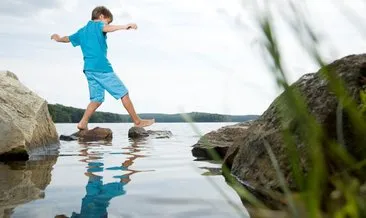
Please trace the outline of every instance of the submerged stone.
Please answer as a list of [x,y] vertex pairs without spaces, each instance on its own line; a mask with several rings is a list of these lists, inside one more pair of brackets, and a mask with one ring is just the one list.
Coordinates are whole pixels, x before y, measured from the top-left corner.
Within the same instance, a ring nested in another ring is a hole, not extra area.
[[156,139],[169,138],[173,136],[171,135],[173,135],[171,131],[163,131],[147,130],[143,129],[145,128],[137,127],[133,127],[129,129],[128,133],[128,137],[131,139],[141,139],[149,137],[158,138]]

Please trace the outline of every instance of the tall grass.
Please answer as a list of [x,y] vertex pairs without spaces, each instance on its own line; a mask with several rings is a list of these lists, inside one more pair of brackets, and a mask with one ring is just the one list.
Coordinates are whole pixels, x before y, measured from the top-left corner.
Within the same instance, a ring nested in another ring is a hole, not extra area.
[[[360,217],[364,215],[365,200],[360,195],[360,180],[360,174],[364,174],[362,166],[357,173],[352,174],[344,169],[352,169],[356,166],[362,165],[363,161],[358,162],[348,153],[343,145],[338,143],[343,140],[335,141],[327,137],[324,130],[309,111],[305,100],[299,91],[291,88],[286,78],[287,73],[283,65],[283,59],[273,22],[273,9],[267,1],[267,8],[264,13],[259,13],[257,20],[262,34],[266,57],[270,57],[271,62],[267,62],[270,70],[276,79],[279,88],[284,90],[281,109],[283,118],[290,116],[299,127],[301,139],[304,143],[308,157],[310,169],[307,174],[303,173],[298,164],[300,161],[293,134],[287,122],[282,122],[282,127],[284,134],[284,142],[288,150],[288,155],[292,167],[292,171],[300,193],[300,205],[305,205],[306,214],[299,214],[295,209],[289,210],[293,217],[322,217],[326,216],[337,217]],[[304,15],[305,2],[286,1],[292,18],[284,17],[299,43],[313,60],[321,68],[320,74],[328,83],[329,91],[335,94],[339,102],[339,106],[349,117],[354,132],[358,139],[359,146],[365,146],[365,139],[364,135],[366,128],[364,116],[353,98],[351,98],[343,81],[334,75],[333,69],[328,68],[318,49],[320,42],[316,34]],[[326,160],[329,156],[338,162],[337,166],[343,166],[339,173],[330,172]],[[337,198],[342,200],[340,205],[324,206],[325,201],[333,202],[334,193],[338,194]],[[365,148],[363,149],[361,159],[366,160]],[[338,132],[338,138],[342,138],[342,130]],[[343,127],[338,126],[338,131]],[[339,120],[343,118],[338,116]],[[339,121],[338,125],[342,125]]]
[[[289,217],[302,217],[317,218],[324,217],[347,218],[359,218],[366,217],[366,194],[360,195],[362,189],[366,189],[366,133],[366,123],[365,119],[366,109],[366,92],[361,90],[360,97],[361,104],[351,97],[344,82],[334,74],[333,69],[328,67],[319,50],[320,44],[319,38],[304,14],[306,10],[305,2],[287,0],[280,3],[285,4],[291,17],[283,17],[288,27],[292,29],[297,41],[317,65],[321,68],[320,73],[323,79],[327,81],[330,92],[334,93],[339,103],[337,113],[337,139],[330,139],[321,125],[309,111],[306,101],[300,92],[290,85],[287,78],[288,73],[284,65],[284,57],[279,45],[281,40],[277,37],[274,23],[273,6],[276,2],[262,1],[262,5],[254,3],[257,15],[256,19],[262,38],[262,43],[264,50],[263,57],[279,88],[283,90],[283,97],[279,103],[282,107],[278,107],[282,118],[281,128],[283,133],[283,140],[287,150],[287,155],[296,186],[296,192],[291,192],[268,142],[263,142],[276,172],[287,201]],[[348,117],[357,140],[358,145],[361,149],[357,159],[346,150],[344,143],[344,135],[342,127],[344,114]],[[229,183],[237,191],[241,198],[245,199],[257,208],[266,208],[263,203],[258,200],[230,175],[230,169],[224,165],[223,172]],[[295,141],[295,134],[287,121],[289,116],[296,125],[299,131],[298,135],[304,144],[309,171],[305,173],[300,166],[300,154]],[[214,150],[209,150],[211,156],[216,160],[220,159]],[[329,166],[329,159],[336,163],[335,169]]]

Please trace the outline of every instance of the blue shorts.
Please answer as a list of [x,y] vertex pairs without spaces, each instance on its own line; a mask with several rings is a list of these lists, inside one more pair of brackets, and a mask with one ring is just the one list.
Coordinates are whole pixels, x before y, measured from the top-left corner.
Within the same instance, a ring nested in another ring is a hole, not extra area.
[[104,102],[105,92],[106,89],[115,99],[119,99],[123,97],[128,94],[128,90],[127,89],[117,75],[113,72],[97,72],[85,71],[84,73],[88,81],[89,91],[90,97],[90,101],[94,102],[98,102],[100,103]]

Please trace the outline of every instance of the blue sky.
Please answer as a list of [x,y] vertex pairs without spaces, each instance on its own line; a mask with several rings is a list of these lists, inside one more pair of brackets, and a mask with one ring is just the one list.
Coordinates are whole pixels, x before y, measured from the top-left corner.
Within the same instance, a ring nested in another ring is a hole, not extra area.
[[[48,39],[53,32],[68,36],[84,25],[90,18],[91,10],[98,5],[106,5],[115,15],[114,24],[138,23],[138,31],[124,31],[108,34],[109,58],[116,72],[124,82],[130,91],[130,95],[139,113],[154,112],[165,113],[189,112],[194,111],[233,114],[261,114],[281,91],[276,88],[272,75],[266,67],[260,52],[260,35],[254,20],[258,12],[253,9],[253,0],[123,0],[119,1],[105,0],[34,0],[31,5],[27,0],[3,0],[0,4],[0,70],[9,70],[17,74],[21,81],[49,102],[84,108],[89,102],[87,83],[82,71],[82,56],[79,48],[74,48],[69,44],[58,44]],[[308,1],[307,6],[314,29],[322,36],[322,50],[327,61],[331,61],[349,54],[362,53],[366,50],[365,36],[366,28],[359,24],[353,25],[339,10],[340,2],[335,0]],[[278,12],[276,24],[290,82],[294,82],[303,74],[316,71],[317,67],[297,44],[291,32],[281,20]],[[356,0],[345,3],[342,8],[349,9],[354,16],[365,19],[365,2]],[[100,110],[121,113],[126,113],[121,104],[106,93],[106,101]],[[281,6],[286,0],[270,1],[273,8],[287,10]]]

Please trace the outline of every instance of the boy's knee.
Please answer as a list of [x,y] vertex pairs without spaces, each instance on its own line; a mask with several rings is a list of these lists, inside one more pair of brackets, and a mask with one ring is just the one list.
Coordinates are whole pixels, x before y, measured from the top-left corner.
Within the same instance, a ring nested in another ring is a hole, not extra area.
[[129,94],[128,91],[125,95],[124,93],[120,99],[122,100],[128,98],[129,98]]
[[104,102],[104,98],[93,98],[89,100],[92,101],[90,102],[96,103],[100,105]]

